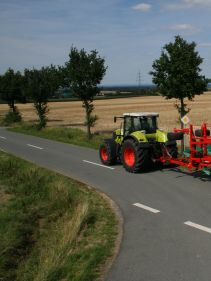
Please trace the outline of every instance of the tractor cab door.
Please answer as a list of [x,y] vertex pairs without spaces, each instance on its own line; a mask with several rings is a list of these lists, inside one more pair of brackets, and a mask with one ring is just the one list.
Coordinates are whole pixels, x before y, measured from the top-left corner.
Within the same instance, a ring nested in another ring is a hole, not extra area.
[[131,116],[126,116],[124,119],[124,136],[128,136],[129,135],[133,132],[132,127],[133,127],[132,124],[132,120]]

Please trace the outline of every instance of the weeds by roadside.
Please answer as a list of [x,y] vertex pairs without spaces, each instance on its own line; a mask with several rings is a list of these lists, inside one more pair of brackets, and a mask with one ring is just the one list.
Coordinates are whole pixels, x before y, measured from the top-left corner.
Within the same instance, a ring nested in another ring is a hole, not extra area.
[[11,131],[16,132],[32,135],[49,139],[63,142],[77,145],[91,148],[98,149],[101,142],[107,136],[102,134],[98,135],[94,134],[90,140],[87,139],[87,136],[85,132],[79,129],[75,128],[67,128],[53,127],[45,128],[41,130],[37,130],[36,126],[30,125],[26,125],[22,124],[22,125],[10,128]]
[[0,153],[0,265],[0,280],[5,281],[45,281],[56,281],[60,280],[83,281],[92,281],[99,276],[102,267],[106,260],[112,253],[117,230],[115,217],[108,203],[97,193],[91,189],[89,189],[82,184],[65,177],[40,168],[25,161],[1,152]]

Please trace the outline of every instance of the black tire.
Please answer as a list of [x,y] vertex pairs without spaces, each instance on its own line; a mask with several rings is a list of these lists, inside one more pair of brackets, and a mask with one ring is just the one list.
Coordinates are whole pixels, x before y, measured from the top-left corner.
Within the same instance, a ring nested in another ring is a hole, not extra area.
[[[195,136],[200,137],[204,136],[203,135],[203,131],[201,129],[197,129],[196,131],[195,129]],[[208,128],[206,131],[206,135],[209,136],[210,136],[210,131]]]
[[166,147],[168,151],[168,152],[171,156],[173,159],[174,157],[174,159],[178,157],[178,149],[176,144],[174,145],[170,145]]
[[[142,169],[143,171],[147,169],[149,161],[149,156],[148,149],[144,148],[142,148],[140,144],[137,142],[131,139],[127,139],[123,144],[121,152],[121,157],[122,163],[124,167],[128,172],[135,173],[140,172]],[[131,158],[129,155],[129,154],[133,155]]]
[[169,141],[178,140],[182,140],[183,139],[183,135],[185,135],[181,132],[171,132],[167,133],[167,136]]
[[113,165],[115,164],[117,160],[116,143],[112,140],[107,140],[102,144],[100,145],[99,150],[99,154],[101,161],[104,165]]

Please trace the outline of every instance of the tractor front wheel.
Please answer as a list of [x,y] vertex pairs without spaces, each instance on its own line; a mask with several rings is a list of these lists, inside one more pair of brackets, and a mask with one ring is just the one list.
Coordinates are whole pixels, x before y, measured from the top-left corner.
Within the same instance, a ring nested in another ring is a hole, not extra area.
[[100,145],[99,152],[99,154],[101,161],[104,165],[111,165],[115,164],[117,160],[116,149],[116,145],[112,140],[107,142],[106,142]]
[[125,169],[129,172],[134,173],[138,172],[142,170],[146,170],[149,161],[149,157],[148,150],[144,148],[142,148],[140,144],[131,139],[127,139],[123,144],[121,153],[121,157],[122,163]]

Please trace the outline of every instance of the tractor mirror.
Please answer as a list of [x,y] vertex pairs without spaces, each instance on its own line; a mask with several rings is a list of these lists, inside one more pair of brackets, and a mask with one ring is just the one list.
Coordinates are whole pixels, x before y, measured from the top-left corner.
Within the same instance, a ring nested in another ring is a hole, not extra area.
[[114,116],[114,123],[116,123],[117,118],[118,117]]

